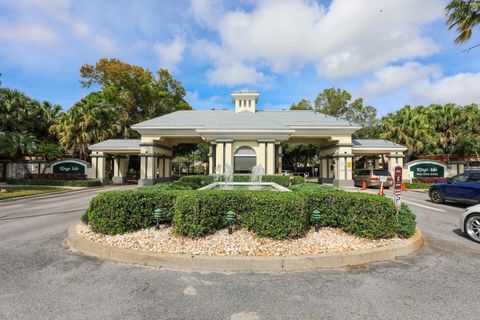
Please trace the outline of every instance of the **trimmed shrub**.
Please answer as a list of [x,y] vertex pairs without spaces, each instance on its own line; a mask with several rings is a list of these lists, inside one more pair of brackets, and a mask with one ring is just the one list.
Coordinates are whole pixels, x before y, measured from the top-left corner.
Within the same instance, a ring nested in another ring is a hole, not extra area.
[[294,185],[304,183],[304,178],[299,176],[293,176],[273,175],[267,175],[263,177],[262,181],[265,182],[272,182],[276,183],[285,187],[289,187],[290,185]]
[[338,192],[342,192],[342,191],[331,186],[328,186],[315,183],[301,183],[299,184],[295,184],[289,187],[289,189],[295,192],[302,191],[323,191]]
[[38,180],[36,179],[45,180],[52,180],[50,179],[57,180],[86,180],[88,175],[84,174],[72,173],[43,173],[39,174],[27,173],[24,176],[25,179],[31,179]]
[[429,189],[431,185],[432,184],[420,182],[416,182],[414,183],[405,183],[405,187],[408,189]]
[[156,208],[162,208],[164,215],[164,223],[170,223],[172,220],[176,199],[179,194],[186,191],[160,190],[146,189],[107,192],[97,195],[91,202],[86,212],[86,216],[84,220],[88,222],[94,231],[106,234],[120,234],[150,227],[154,222],[154,218],[153,213]]
[[389,238],[396,235],[396,212],[394,204],[390,199],[369,194],[342,192],[319,191],[308,193],[308,203],[309,213],[318,208],[321,214],[321,225],[340,228],[345,231],[356,235],[362,237],[375,239],[380,238]]
[[396,232],[398,236],[405,238],[407,238],[413,235],[416,229],[416,217],[415,215],[407,205],[403,204],[402,204],[400,210],[398,214],[398,220]]
[[199,188],[206,185],[210,184],[214,182],[214,180],[213,176],[209,175],[200,175],[196,176],[185,176],[181,177],[178,181],[180,182],[189,183],[196,185],[198,189]]
[[174,181],[176,182],[165,182],[156,184],[152,186],[144,187],[143,188],[159,190],[193,190],[197,189],[197,185],[192,183],[186,182]]
[[202,191],[187,192],[179,196],[176,204],[173,222],[174,231],[179,234],[191,237],[200,237],[214,232],[226,226],[226,215],[227,211],[232,210],[236,213],[237,219],[244,216],[246,213],[251,211],[252,205],[255,198],[253,191],[233,191],[211,190]]
[[413,178],[412,181],[414,183],[425,183],[430,184],[438,182],[444,182],[448,181],[448,178],[429,177],[423,177],[425,178]]
[[340,228],[359,237],[375,238],[388,238],[396,235],[407,236],[414,226],[411,213],[404,208],[397,221],[397,216],[394,205],[390,199],[369,194],[351,193],[328,188],[321,188],[296,192],[269,192],[242,190],[208,190],[204,191],[176,190],[168,190],[155,186],[135,190],[107,192],[99,195],[93,199],[83,220],[89,223],[94,231],[109,234],[117,234],[149,227],[154,223],[153,213],[156,208],[163,208],[165,215],[165,222],[172,222],[176,233],[191,237],[200,237],[214,232],[226,226],[226,212],[231,209],[236,213],[238,223],[251,230],[259,236],[277,239],[293,238],[302,236],[311,224],[310,218],[313,210],[318,209],[321,214],[321,225]]
[[59,186],[71,186],[86,187],[101,186],[102,182],[99,180],[88,179],[86,180],[61,180],[49,179],[45,180],[39,179],[31,179],[33,180],[25,179],[13,179],[9,178],[6,182],[13,185],[36,185]]
[[268,237],[279,240],[304,236],[306,231],[310,225],[310,214],[306,207],[306,196],[300,193],[280,192],[263,192],[254,195],[254,201],[251,212],[243,212],[242,217],[243,225],[248,229],[254,231],[259,237]]

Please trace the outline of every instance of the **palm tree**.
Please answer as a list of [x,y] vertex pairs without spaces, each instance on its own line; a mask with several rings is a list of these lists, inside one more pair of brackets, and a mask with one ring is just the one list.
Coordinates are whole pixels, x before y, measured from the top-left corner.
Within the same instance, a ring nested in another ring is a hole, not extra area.
[[66,113],[62,113],[57,119],[55,124],[49,130],[58,137],[60,145],[72,156],[76,156],[85,160],[88,156],[88,146],[95,143],[111,138],[116,137],[120,130],[120,126],[116,122],[116,108],[104,100],[101,93],[93,93],[78,102],[70,109]]
[[452,0],[446,7],[447,23],[449,31],[454,28],[458,34],[457,38],[455,39],[455,43],[460,44],[467,42],[472,36],[473,28],[477,26],[480,22],[480,1],[476,0]]
[[20,131],[27,130],[23,126],[28,115],[26,111],[26,106],[30,103],[29,98],[20,91],[6,88],[1,88],[0,91],[1,100],[0,107],[0,131]]
[[2,155],[7,157],[14,161],[23,161],[25,156],[29,156],[33,154],[37,148],[38,142],[34,135],[29,133],[7,132],[4,136],[0,138],[0,151]]

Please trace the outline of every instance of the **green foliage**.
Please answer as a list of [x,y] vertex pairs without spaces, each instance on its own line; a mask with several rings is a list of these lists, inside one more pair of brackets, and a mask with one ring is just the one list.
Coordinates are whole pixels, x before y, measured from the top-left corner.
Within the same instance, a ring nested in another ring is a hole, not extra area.
[[61,106],[57,105],[53,105],[48,102],[41,102],[31,98],[18,90],[6,88],[0,88],[0,132],[18,132],[31,134],[43,142],[56,142],[53,136],[49,132],[49,128],[54,122],[61,110]]
[[91,202],[86,212],[86,216],[83,221],[87,221],[94,231],[106,234],[121,234],[149,227],[154,223],[154,209],[161,208],[164,215],[165,222],[171,222],[177,197],[181,193],[186,191],[158,190],[143,188],[138,190],[115,191],[102,193],[96,196]]
[[6,180],[8,184],[19,185],[36,185],[59,186],[69,186],[84,187],[88,187],[101,186],[102,184],[100,180],[86,179],[88,180],[67,180],[45,179],[47,180],[39,179],[14,179],[10,178]]
[[330,191],[332,192],[341,191],[331,186],[323,185],[315,183],[302,183],[298,184],[295,184],[289,187],[289,189],[296,192],[299,191]]
[[196,185],[198,189],[199,188],[206,185],[210,184],[214,182],[214,180],[213,176],[209,175],[200,175],[196,176],[184,176],[179,179],[179,182],[188,183],[189,183]]
[[296,105],[295,103],[291,105],[290,110],[313,110],[313,107],[311,101],[306,99],[301,99]]
[[310,225],[310,213],[306,207],[307,202],[305,195],[301,193],[285,192],[260,192],[253,194],[254,199],[252,207],[249,212],[244,213],[242,216],[243,225],[248,229],[254,231],[259,237],[269,237],[278,240],[301,237],[305,234]]
[[455,29],[458,35],[456,39],[455,38],[455,43],[460,44],[467,42],[471,37],[474,29],[480,22],[480,1],[476,0],[451,0],[447,5],[445,9],[446,11],[448,30]]
[[153,213],[156,208],[161,208],[165,214],[165,222],[173,222],[174,232],[191,237],[200,237],[214,232],[226,226],[226,212],[233,210],[236,214],[236,221],[260,236],[281,239],[301,237],[311,224],[310,218],[313,210],[318,209],[321,214],[321,225],[340,228],[357,236],[371,238],[386,238],[394,236],[397,231],[397,219],[395,209],[391,200],[373,195],[343,192],[330,188],[319,188],[315,190],[299,187],[297,192],[276,192],[220,190],[195,191],[185,190],[165,190],[154,186],[136,190],[107,192],[99,195],[92,201],[84,218],[96,232],[111,234],[117,234],[149,227],[154,223]]
[[29,133],[7,132],[4,136],[0,136],[0,155],[16,161],[22,160],[23,157],[33,155],[37,148],[38,142],[34,135]]
[[308,194],[308,211],[311,212],[316,209],[321,212],[321,225],[340,228],[345,231],[356,235],[362,237],[375,239],[380,238],[389,238],[395,236],[396,232],[396,212],[393,202],[389,199],[369,194],[342,192],[322,191],[316,192],[312,192]]
[[236,214],[237,218],[242,217],[246,214],[251,211],[253,202],[257,193],[250,191],[230,191],[212,190],[210,191],[203,191],[187,192],[179,196],[176,206],[173,221],[174,232],[191,237],[200,237],[214,232],[226,226],[226,214],[229,210],[233,210]]
[[192,109],[184,99],[186,93],[180,81],[174,79],[166,69],[159,69],[156,77],[151,71],[138,66],[125,63],[117,59],[108,59],[102,58],[94,65],[83,65],[80,70],[81,76],[84,79],[80,82],[86,87],[91,87],[94,83],[102,87],[100,91],[106,101],[117,109],[114,114],[116,118],[115,122],[119,127],[120,136],[124,138],[134,138],[138,136],[137,132],[130,128],[134,124],[175,111],[182,109]]
[[398,220],[396,232],[400,237],[407,238],[413,235],[416,229],[416,217],[415,215],[407,205],[403,204],[402,203],[401,209],[398,214]]
[[198,188],[196,184],[188,182],[174,181],[176,182],[165,182],[156,184],[152,186],[146,187],[144,187],[144,189],[149,188],[149,189],[162,190],[194,190]]
[[429,183],[415,182],[413,183],[405,183],[406,189],[430,189],[428,188],[432,185]]
[[478,137],[480,133],[480,126],[477,125],[480,121],[480,111],[477,105],[458,106],[454,104],[436,105],[435,104],[428,106],[420,106],[414,107],[406,106],[394,113],[389,114],[382,119],[380,127],[380,137],[407,146],[407,157],[412,159],[419,155],[452,154],[475,154],[480,152],[480,141]]

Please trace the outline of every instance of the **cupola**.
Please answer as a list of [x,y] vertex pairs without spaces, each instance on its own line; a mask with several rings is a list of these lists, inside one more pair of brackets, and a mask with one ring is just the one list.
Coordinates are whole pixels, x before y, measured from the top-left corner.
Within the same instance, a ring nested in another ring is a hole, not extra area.
[[247,90],[242,90],[231,93],[232,100],[235,106],[235,113],[246,111],[250,112],[255,113],[256,109],[256,103],[258,102],[260,94],[258,92]]

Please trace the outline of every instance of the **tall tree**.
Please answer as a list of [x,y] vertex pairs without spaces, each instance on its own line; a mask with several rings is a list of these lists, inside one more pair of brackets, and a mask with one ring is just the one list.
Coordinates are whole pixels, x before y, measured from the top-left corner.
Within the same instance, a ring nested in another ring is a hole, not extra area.
[[65,149],[68,154],[85,160],[88,155],[88,146],[107,139],[116,137],[121,130],[121,126],[116,123],[116,117],[117,107],[104,97],[103,92],[95,92],[88,95],[77,103],[66,112],[57,117],[56,124],[49,129],[58,137],[61,146]]
[[27,156],[33,155],[36,150],[38,145],[38,141],[35,136],[29,133],[7,132],[5,135],[0,137],[0,155],[8,158],[14,161],[22,161],[26,155]]
[[313,107],[311,101],[306,99],[302,99],[297,103],[295,105],[295,103],[291,105],[290,110],[313,110]]
[[138,133],[130,128],[133,124],[177,110],[182,109],[191,109],[187,102],[184,100],[185,90],[180,82],[174,79],[167,70],[162,69],[158,71],[156,78],[150,71],[139,66],[131,65],[123,62],[117,59],[101,59],[94,65],[85,65],[81,67],[80,71],[82,79],[81,82],[85,87],[89,87],[94,84],[100,85],[103,96],[113,105],[118,106],[116,111],[118,122],[121,128],[120,136],[127,138],[138,137]]
[[340,117],[346,114],[348,104],[352,97],[347,91],[335,88],[330,88],[328,89],[324,89],[316,98],[314,104],[317,111],[325,114],[337,117]]

